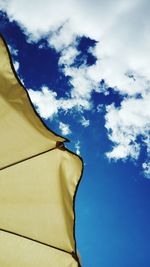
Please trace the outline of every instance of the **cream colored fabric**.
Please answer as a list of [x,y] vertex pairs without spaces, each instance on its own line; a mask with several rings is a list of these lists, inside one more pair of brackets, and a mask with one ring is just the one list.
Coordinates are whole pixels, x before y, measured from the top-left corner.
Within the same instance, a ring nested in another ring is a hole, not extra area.
[[78,265],[76,261],[68,254],[64,252],[54,249],[26,239],[21,239],[20,237],[13,235],[0,231],[0,266],[3,267],[67,267],[77,267]]
[[17,80],[12,70],[8,53],[6,48],[2,39],[0,37],[0,138],[0,168],[22,159],[26,158],[49,149],[55,147],[57,141],[65,141],[65,139],[51,132],[44,127],[40,120],[33,109],[29,100],[27,93]]
[[31,106],[30,102],[24,88],[21,87],[12,70],[6,48],[2,39],[0,39],[0,143],[0,164],[1,168],[0,173],[0,266],[5,267],[73,267],[79,266],[77,262],[72,256],[72,252],[76,253],[76,247],[74,237],[74,217],[73,202],[75,191],[81,175],[82,165],[80,158],[67,150],[62,150],[56,147],[56,142],[65,140],[45,128]]
[[73,221],[74,217],[72,207],[73,206],[72,201],[80,173],[81,164],[77,157],[72,155],[67,151],[62,151],[56,148],[55,150],[48,152],[36,157],[13,166],[5,169],[0,172],[0,228],[8,230],[26,236],[71,252],[74,250],[73,227]]

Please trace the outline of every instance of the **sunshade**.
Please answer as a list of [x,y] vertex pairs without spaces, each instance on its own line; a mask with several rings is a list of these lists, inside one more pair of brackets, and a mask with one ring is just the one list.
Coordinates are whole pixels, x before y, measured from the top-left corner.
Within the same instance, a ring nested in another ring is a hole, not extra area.
[[2,36],[0,38],[0,266],[5,267],[76,267],[81,265],[77,254],[75,236],[75,219],[74,208],[75,196],[82,172],[82,162],[81,158],[64,147],[63,143],[66,139],[49,130],[43,123],[34,109],[32,105],[27,92],[19,80],[13,67],[8,48]]

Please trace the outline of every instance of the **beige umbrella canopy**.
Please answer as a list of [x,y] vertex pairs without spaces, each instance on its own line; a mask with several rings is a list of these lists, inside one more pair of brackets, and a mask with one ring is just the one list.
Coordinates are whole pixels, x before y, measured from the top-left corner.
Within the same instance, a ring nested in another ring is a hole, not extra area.
[[63,142],[67,140],[47,129],[35,111],[30,101],[28,94],[18,79],[13,68],[8,49],[2,37],[0,37],[0,266],[5,267],[76,267],[80,265],[76,250],[75,233],[75,222],[74,205],[75,195],[82,171],[82,160],[63,146]]

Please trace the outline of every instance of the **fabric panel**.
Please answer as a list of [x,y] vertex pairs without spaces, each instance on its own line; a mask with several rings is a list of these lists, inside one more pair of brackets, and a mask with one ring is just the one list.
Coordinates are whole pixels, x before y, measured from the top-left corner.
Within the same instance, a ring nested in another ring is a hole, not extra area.
[[66,139],[59,136],[48,130],[43,124],[34,110],[32,106],[27,93],[23,87],[19,82],[15,76],[14,72],[10,63],[10,59],[5,45],[2,39],[0,37],[0,137],[0,169],[8,165],[18,161],[32,156],[36,154],[55,147],[57,141],[65,141]]
[[75,248],[73,232],[74,223],[73,198],[76,187],[81,174],[82,165],[81,161],[78,157],[67,151],[63,151],[56,148],[55,150],[48,152],[24,162],[22,162],[9,168],[5,169],[0,172],[0,228],[32,238],[53,246],[72,252]]
[[0,231],[0,266],[5,267],[63,267],[78,267],[77,263],[70,254],[52,248],[47,246],[42,245],[24,238],[21,238],[12,234],[6,233],[7,232]]

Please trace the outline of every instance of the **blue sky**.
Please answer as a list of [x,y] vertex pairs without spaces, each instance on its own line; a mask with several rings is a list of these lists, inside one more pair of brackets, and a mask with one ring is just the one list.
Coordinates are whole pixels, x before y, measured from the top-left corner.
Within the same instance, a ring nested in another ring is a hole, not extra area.
[[84,161],[84,173],[78,191],[76,202],[76,236],[78,248],[82,259],[82,267],[135,267],[150,267],[149,245],[150,235],[150,179],[149,155],[150,151],[149,137],[150,125],[149,92],[150,85],[149,61],[150,41],[148,30],[149,17],[147,13],[149,2],[145,1],[136,1],[132,3],[125,1],[95,1],[63,1],[60,5],[55,1],[45,1],[45,5],[38,1],[35,8],[35,1],[30,0],[30,7],[23,1],[11,0],[13,1],[0,1],[0,31],[9,45],[10,50],[17,73],[27,89],[34,105],[47,126],[59,134],[63,135],[69,139],[70,143],[66,144],[68,148],[81,155]]

